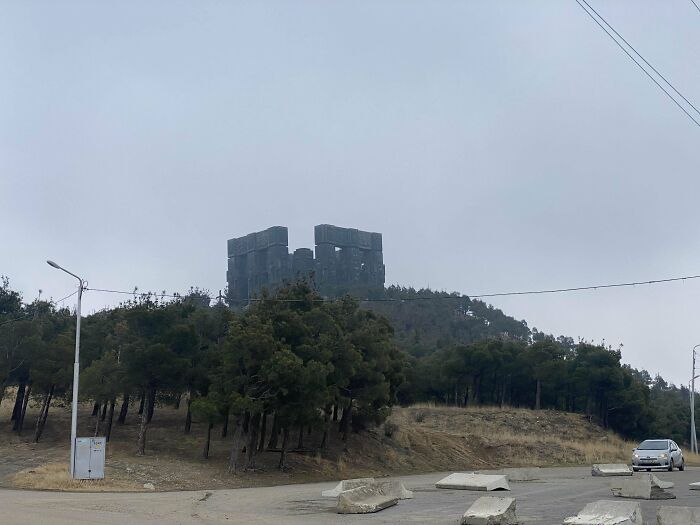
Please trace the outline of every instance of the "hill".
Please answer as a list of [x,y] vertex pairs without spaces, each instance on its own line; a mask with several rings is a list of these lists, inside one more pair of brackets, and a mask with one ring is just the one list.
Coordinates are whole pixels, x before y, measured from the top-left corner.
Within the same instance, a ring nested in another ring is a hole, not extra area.
[[486,339],[495,338],[527,342],[532,334],[526,322],[517,320],[505,314],[500,310],[479,300],[470,299],[455,292],[449,293],[430,290],[391,286],[385,290],[383,297],[386,301],[366,302],[362,306],[382,314],[389,319],[395,331],[395,340],[400,347],[412,356],[419,357],[427,355],[438,349],[454,345],[467,344]]

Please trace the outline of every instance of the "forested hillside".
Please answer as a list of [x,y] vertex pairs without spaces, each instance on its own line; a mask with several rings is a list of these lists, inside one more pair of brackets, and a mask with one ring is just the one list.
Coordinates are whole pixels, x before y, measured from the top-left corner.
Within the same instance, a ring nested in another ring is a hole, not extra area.
[[383,301],[362,303],[364,307],[369,308],[382,314],[389,319],[395,331],[395,341],[410,355],[419,357],[456,344],[466,344],[485,339],[497,338],[527,342],[530,336],[530,331],[525,321],[518,321],[506,315],[500,310],[479,300],[473,300],[456,293],[438,292],[426,289],[417,290],[410,288],[392,286],[386,289]]
[[[255,467],[256,450],[279,451],[279,468],[284,468],[287,449],[325,451],[333,428],[346,440],[349,433],[383,423],[392,405],[428,402],[453,406],[495,405],[576,412],[629,437],[668,436],[685,443],[688,438],[688,391],[621,364],[620,350],[543,334],[479,301],[432,291],[388,288],[384,300],[361,305],[354,299],[323,300],[306,282],[297,282],[260,298],[244,310],[233,311],[220,302],[212,306],[207,294],[197,291],[168,301],[149,293],[83,319],[80,398],[94,404],[94,431],[108,435],[127,418],[138,417],[140,427],[134,450],[139,454],[147,453],[148,426],[161,406],[187,404],[180,432],[190,433],[192,419],[206,423],[208,444],[214,426],[230,440],[230,470]],[[75,321],[70,311],[40,299],[26,305],[5,279],[0,286],[0,403],[13,403],[12,431],[20,434],[30,428],[34,441],[39,441],[55,403],[70,401]],[[29,402],[40,407],[36,422],[24,422]]]
[[663,379],[621,364],[621,351],[562,336],[556,337],[528,328],[526,321],[518,321],[490,305],[458,294],[392,286],[387,289],[383,300],[362,305],[387,316],[395,330],[394,340],[408,355],[404,382],[398,392],[398,401],[404,404],[423,401],[456,406],[489,405],[553,409],[586,414],[592,420],[632,438],[669,435],[679,442],[687,442],[689,434],[689,390],[668,384]]

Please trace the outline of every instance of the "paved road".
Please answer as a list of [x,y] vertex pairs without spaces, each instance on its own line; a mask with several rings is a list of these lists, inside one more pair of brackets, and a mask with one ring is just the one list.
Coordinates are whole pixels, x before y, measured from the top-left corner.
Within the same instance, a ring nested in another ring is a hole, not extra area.
[[[333,487],[335,483],[326,483],[230,490],[133,494],[115,493],[64,493],[0,490],[0,524],[79,525],[142,525],[278,524],[303,525],[405,524],[456,525],[464,512],[482,493],[434,488],[434,483],[447,473],[400,477],[406,486],[414,492],[414,499],[401,501],[396,506],[372,515],[338,515],[334,513],[334,500],[320,497],[321,491]],[[610,499],[609,478],[592,478],[588,468],[542,468],[542,481],[511,484],[512,491],[494,493],[498,495],[510,495],[516,498],[518,515],[524,524],[560,525],[565,517],[575,515],[586,503],[600,499]],[[686,472],[658,473],[661,479],[675,482],[676,500],[641,502],[646,522],[653,525],[658,505],[700,506],[700,491],[690,491],[687,483],[700,480],[700,468],[689,468]]]

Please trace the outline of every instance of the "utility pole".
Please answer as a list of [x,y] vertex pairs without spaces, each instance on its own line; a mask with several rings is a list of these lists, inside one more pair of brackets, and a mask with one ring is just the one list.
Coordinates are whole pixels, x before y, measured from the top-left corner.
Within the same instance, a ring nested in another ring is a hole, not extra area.
[[693,346],[692,355],[692,371],[690,395],[690,403],[691,423],[690,421],[691,433],[690,440],[691,452],[697,454],[698,452],[697,438],[695,422],[695,404],[694,400],[695,392],[695,380],[699,377],[696,373],[696,351],[700,344]]

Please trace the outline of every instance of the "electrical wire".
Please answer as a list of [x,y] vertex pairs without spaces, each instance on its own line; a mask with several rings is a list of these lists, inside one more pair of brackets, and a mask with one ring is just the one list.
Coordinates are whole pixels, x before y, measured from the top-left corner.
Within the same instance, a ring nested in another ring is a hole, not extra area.
[[[613,35],[583,4],[590,7],[586,0],[575,0],[577,3],[586,13],[625,53],[672,101],[677,106],[700,128],[700,122],[689,113],[687,109],[674,98],[669,91],[662,86],[649,72]],[[602,17],[601,18],[605,24],[610,25]],[[676,91],[671,84],[665,81]],[[683,99],[687,101],[687,99],[681,95]],[[639,55],[642,60],[647,61]],[[612,25],[608,27],[612,29]],[[592,7],[590,9],[594,11]],[[693,105],[688,102],[691,106]],[[698,110],[693,106],[694,109]]]
[[[521,291],[484,293],[472,295],[468,294],[401,298],[373,298],[358,299],[362,302],[398,302],[440,300],[481,299],[486,298],[512,296],[535,295],[576,292],[603,289],[641,286],[699,279],[700,275],[691,275],[678,277],[625,282],[562,288]],[[160,297],[179,298],[184,298],[187,294],[149,294],[148,292],[126,291],[109,289],[88,288],[84,290],[89,291],[137,296],[155,295]],[[307,299],[259,298],[233,300],[237,303],[260,302],[305,302]],[[331,302],[333,299],[313,299],[314,302]]]
[[57,304],[61,302],[62,302],[78,293],[78,290],[75,290],[75,291],[68,295],[56,301],[51,301]]
[[615,29],[602,15],[585,0],[580,0],[584,3],[604,22],[607,27],[611,30],[648,66],[679,96],[700,115],[700,110],[690,101],[662,74],[650,63],[618,32]]
[[700,7],[696,1],[697,0],[690,0],[699,12],[700,12]]

